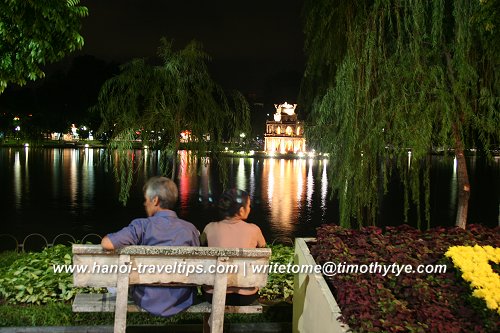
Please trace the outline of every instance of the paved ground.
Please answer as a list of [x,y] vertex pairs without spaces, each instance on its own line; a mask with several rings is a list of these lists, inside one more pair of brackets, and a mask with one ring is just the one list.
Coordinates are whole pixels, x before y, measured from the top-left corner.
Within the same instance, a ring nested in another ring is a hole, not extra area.
[[[14,327],[0,328],[0,333],[113,333],[113,326],[83,326],[61,327],[55,327]],[[224,333],[288,333],[292,331],[291,323],[231,323],[225,325]],[[127,333],[136,333],[143,332],[154,333],[158,332],[181,333],[202,333],[202,324],[184,324],[182,325],[154,326],[131,326],[127,327]]]

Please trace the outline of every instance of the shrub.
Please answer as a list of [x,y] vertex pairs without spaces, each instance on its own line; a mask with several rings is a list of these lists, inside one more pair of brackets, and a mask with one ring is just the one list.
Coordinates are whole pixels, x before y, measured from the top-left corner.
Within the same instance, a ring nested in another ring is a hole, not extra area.
[[[291,302],[293,297],[293,293],[294,275],[291,273],[284,274],[274,273],[269,273],[268,280],[266,287],[260,289],[259,294],[262,300]],[[270,265],[278,264],[282,265],[293,264],[294,248],[292,247],[281,245],[271,245],[272,253],[270,261]]]
[[22,255],[8,266],[0,268],[0,294],[8,303],[32,303],[39,304],[57,300],[69,300],[76,294],[76,290],[72,288],[72,275],[68,273],[62,273],[56,274],[53,270],[53,265],[72,263],[71,248],[63,245],[58,245],[53,247],[44,249],[41,253],[29,253]]

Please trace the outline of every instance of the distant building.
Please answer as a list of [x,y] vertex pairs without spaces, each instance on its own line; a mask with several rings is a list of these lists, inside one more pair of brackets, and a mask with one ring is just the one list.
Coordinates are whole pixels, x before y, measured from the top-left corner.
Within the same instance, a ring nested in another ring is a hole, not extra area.
[[304,125],[302,121],[298,121],[295,111],[297,104],[289,104],[286,102],[283,104],[275,104],[276,112],[274,115],[274,120],[270,120],[266,121],[265,144],[264,149],[266,152],[287,153],[293,153],[304,152],[306,151],[304,135]]

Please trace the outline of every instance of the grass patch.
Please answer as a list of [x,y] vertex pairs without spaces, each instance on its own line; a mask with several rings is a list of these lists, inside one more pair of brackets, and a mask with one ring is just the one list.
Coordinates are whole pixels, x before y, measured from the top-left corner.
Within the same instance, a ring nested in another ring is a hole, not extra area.
[[[42,305],[18,305],[4,304],[0,305],[0,327],[31,326],[66,326],[113,325],[114,321],[114,313],[73,313],[69,303],[55,302]],[[127,316],[127,325],[163,325],[161,326],[176,324],[201,324],[203,321],[203,314],[183,313],[167,318],[154,316],[147,313],[129,313]],[[225,322],[230,323],[244,323],[267,322],[291,322],[291,305],[284,306],[270,307],[265,310],[263,314],[225,314]]]

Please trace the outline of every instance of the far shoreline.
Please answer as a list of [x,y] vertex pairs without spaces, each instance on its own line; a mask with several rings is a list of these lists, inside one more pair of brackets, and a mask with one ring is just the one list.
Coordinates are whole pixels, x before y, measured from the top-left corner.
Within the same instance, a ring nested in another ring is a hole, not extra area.
[[[59,148],[87,149],[107,149],[108,145],[96,140],[83,140],[73,141],[51,140],[36,141],[20,140],[9,140],[4,142],[0,141],[0,148],[46,148],[50,149]],[[224,156],[229,157],[264,158],[289,159],[329,159],[328,154],[314,153],[275,153],[271,154],[262,150],[254,150],[239,147],[228,150],[222,152]],[[447,150],[433,150],[430,155],[441,156],[454,156],[454,149]],[[468,149],[465,156],[486,156],[483,151],[474,149]],[[144,147],[141,142],[134,142],[131,149],[138,150],[146,150],[151,148]],[[500,149],[494,149],[490,151],[492,156],[500,156]],[[190,149],[185,149],[179,149],[179,151]]]

